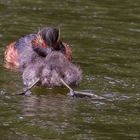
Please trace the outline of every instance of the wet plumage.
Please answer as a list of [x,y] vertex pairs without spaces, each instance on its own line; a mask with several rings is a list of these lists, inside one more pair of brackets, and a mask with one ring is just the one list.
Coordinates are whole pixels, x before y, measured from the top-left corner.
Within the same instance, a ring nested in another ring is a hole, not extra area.
[[19,40],[8,45],[5,51],[5,56],[6,67],[11,69],[15,68],[19,68],[22,72],[23,81],[24,85],[29,86],[32,82],[38,78],[40,79],[40,81],[41,85],[48,86],[61,86],[62,84],[60,80],[61,79],[62,79],[69,85],[76,85],[80,82],[81,78],[81,69],[70,62],[71,58],[71,50],[69,46],[65,43],[62,42],[59,38],[59,30],[54,28],[48,27],[47,28],[43,28],[41,31],[36,34],[30,34],[20,38]]
[[22,74],[23,80],[25,85],[28,86],[29,86],[31,82],[32,84],[32,80],[36,80],[38,77],[40,80],[41,85],[43,85],[49,87],[57,86],[61,86],[62,84],[60,79],[62,79],[69,85],[78,85],[81,79],[81,71],[79,67],[73,64],[67,60],[65,56],[61,53],[56,51],[57,52],[53,52],[44,58],[39,58],[41,57],[36,56],[36,58],[34,58],[34,63],[33,61],[27,66],[23,72],[23,76]]

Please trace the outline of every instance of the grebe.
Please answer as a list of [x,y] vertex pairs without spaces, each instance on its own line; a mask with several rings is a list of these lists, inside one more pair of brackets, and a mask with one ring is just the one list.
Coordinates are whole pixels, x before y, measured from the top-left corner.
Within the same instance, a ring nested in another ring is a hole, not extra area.
[[63,85],[61,81],[61,78],[66,83],[69,85],[77,85],[80,83],[81,79],[82,76],[80,67],[76,66],[66,59],[65,55],[57,51],[53,51],[52,53],[48,54],[45,58],[41,58],[34,54],[32,57],[33,60],[32,60],[24,70],[22,76],[24,85],[28,87],[29,86],[37,79],[39,79],[41,85],[49,87],[60,86],[62,86]]
[[6,67],[9,68],[17,68],[21,70],[23,74],[22,73],[23,82],[25,86],[29,86],[38,78],[39,78],[40,84],[44,86],[54,87],[55,86],[61,86],[62,84],[61,80],[59,79],[63,79],[68,85],[78,85],[81,79],[81,72],[80,68],[71,63],[71,50],[69,46],[65,43],[62,42],[59,37],[59,30],[55,28],[47,27],[45,28],[44,28],[36,34],[30,34],[23,37],[19,39],[19,40],[8,45],[5,52],[5,56]]
[[18,41],[10,43],[6,48],[4,55],[5,65],[8,68],[13,68],[11,69],[17,68],[21,68],[23,67],[23,63],[25,63],[25,64],[29,62],[31,58],[31,54],[35,52],[39,55],[43,57],[45,57],[45,56],[53,51],[59,51],[65,55],[70,62],[71,58],[71,50],[69,46],[65,43],[62,42],[59,38],[60,34],[58,29],[50,27],[45,27],[47,28],[44,28],[37,33],[35,34],[30,34],[20,38]]

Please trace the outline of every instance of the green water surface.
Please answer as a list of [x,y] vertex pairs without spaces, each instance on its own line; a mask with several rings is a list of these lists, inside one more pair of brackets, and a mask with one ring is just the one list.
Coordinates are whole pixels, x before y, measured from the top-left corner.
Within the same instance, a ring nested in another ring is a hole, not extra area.
[[[51,140],[49,139],[60,140],[140,140],[140,0],[63,0],[0,0],[0,140]],[[13,94],[22,89],[22,81],[20,73],[8,70],[3,67],[3,56],[4,50],[7,44],[20,38],[21,36],[38,31],[38,29],[45,26],[54,26],[60,28],[61,32],[61,39],[71,45],[73,56],[72,62],[80,66],[83,72],[83,79],[78,87],[74,87],[75,90],[85,91],[104,96],[110,100],[96,100],[88,98],[72,98],[67,95],[68,91],[65,87],[51,89],[37,86],[32,89],[32,96],[14,96]]]

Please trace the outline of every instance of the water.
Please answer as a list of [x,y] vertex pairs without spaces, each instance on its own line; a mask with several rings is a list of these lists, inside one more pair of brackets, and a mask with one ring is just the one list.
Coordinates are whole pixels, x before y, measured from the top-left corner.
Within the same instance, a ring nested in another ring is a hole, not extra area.
[[[50,139],[61,140],[65,139],[72,140],[107,140],[123,140],[125,139],[140,140],[140,86],[140,54],[139,56],[140,48],[140,26],[139,22],[140,16],[140,0],[127,0],[123,1],[117,0],[92,0],[67,0],[63,1],[59,0],[48,1],[38,0],[0,0],[0,101],[0,135],[2,140],[19,140],[23,139],[30,140],[39,140]],[[55,26],[61,29],[61,39],[71,45],[73,53],[73,63],[80,65],[83,72],[83,79],[80,85],[74,88],[76,90],[92,92],[104,96],[110,100],[95,100],[87,98],[71,98],[67,96],[68,90],[65,88],[58,88],[50,89],[42,87],[35,87],[32,89],[33,95],[28,97],[13,95],[22,89],[22,81],[20,73],[7,70],[8,69],[3,68],[3,53],[6,45],[10,42],[16,40],[21,36],[37,31],[39,28],[46,26]]]

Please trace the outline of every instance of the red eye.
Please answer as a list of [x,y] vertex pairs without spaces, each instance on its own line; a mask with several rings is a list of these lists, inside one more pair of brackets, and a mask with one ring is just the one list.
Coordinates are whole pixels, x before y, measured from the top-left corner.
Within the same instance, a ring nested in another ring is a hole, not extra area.
[[43,48],[47,48],[47,44],[46,46],[45,42],[43,42],[42,45]]

